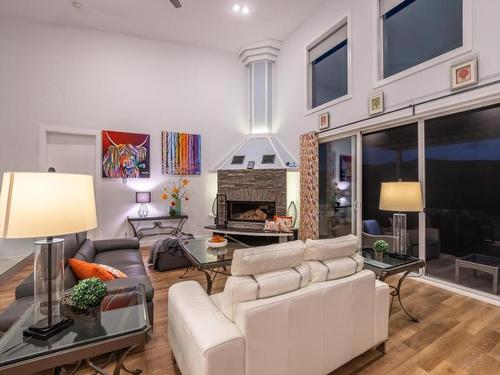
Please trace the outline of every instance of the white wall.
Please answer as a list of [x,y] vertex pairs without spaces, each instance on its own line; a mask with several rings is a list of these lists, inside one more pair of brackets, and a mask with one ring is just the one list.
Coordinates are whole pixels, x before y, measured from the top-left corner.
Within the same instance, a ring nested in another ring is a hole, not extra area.
[[[299,134],[318,129],[318,115],[326,111],[330,112],[332,128],[368,117],[368,96],[379,89],[385,92],[386,112],[424,99],[443,95],[449,93],[450,81],[449,66],[456,62],[477,54],[479,59],[479,78],[481,83],[500,78],[500,51],[497,38],[500,33],[500,24],[497,17],[500,12],[500,2],[488,0],[472,0],[472,50],[454,58],[381,87],[374,87],[373,73],[375,69],[373,56],[378,48],[373,44],[374,23],[378,21],[374,9],[378,0],[328,0],[284,42],[276,67],[276,94],[277,106],[275,110],[275,129],[279,137],[290,150],[297,155],[299,147],[298,142]],[[351,15],[351,27],[352,67],[351,98],[320,112],[306,115],[306,46],[329,29],[349,11]]]
[[[38,171],[38,130],[40,125],[151,133],[151,179],[131,180],[126,185],[120,180],[102,180],[101,204],[98,208],[101,219],[101,238],[121,236],[130,231],[124,221],[126,216],[136,214],[134,190],[153,191],[152,213],[167,213],[167,206],[160,198],[161,190],[167,181],[177,179],[161,175],[161,130],[197,133],[202,135],[202,176],[191,176],[192,201],[183,204],[183,211],[191,216],[184,230],[197,234],[202,232],[202,227],[210,223],[209,210],[215,194],[214,179],[208,175],[208,170],[242,140],[247,131],[246,110],[246,70],[235,55],[220,52],[145,39],[81,29],[63,28],[1,19],[0,27],[0,171]],[[9,242],[0,253],[16,245]]]

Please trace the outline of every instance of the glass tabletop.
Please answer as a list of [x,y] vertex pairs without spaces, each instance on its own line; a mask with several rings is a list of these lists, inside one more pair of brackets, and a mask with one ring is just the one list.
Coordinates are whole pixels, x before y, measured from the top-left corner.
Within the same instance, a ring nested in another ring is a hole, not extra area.
[[75,319],[72,325],[60,333],[48,339],[43,341],[23,336],[23,331],[34,323],[34,315],[35,305],[33,304],[21,316],[11,328],[0,338],[0,366],[56,352],[73,348],[94,342],[101,341],[141,331],[146,331],[149,327],[149,322],[143,285],[136,287],[110,291],[101,303],[101,310],[100,317],[93,321],[88,321],[80,319]]
[[419,258],[411,257],[401,257],[395,254],[386,253],[381,261],[374,259],[374,251],[371,249],[363,249],[362,254],[364,258],[364,263],[371,266],[378,268],[384,269],[388,269],[415,262],[420,260]]
[[205,237],[199,237],[195,239],[181,241],[181,244],[185,251],[201,266],[205,267],[216,266],[222,263],[230,264],[235,250],[244,248],[248,248],[248,246],[241,243],[228,241],[228,243],[225,247],[219,248],[211,248],[208,244],[208,239],[211,238],[207,236]]

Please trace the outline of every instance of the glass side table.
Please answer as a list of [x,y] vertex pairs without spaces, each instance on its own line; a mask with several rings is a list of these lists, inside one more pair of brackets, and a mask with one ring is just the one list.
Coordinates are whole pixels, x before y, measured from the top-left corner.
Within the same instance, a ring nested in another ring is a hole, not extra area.
[[[116,362],[114,374],[119,374],[121,370],[134,374],[138,374],[142,371],[138,369],[131,370],[127,369],[124,362],[131,349],[144,344],[148,341],[151,328],[148,316],[145,295],[143,285],[135,287],[109,291],[101,304],[100,317],[92,321],[75,319],[72,325],[63,331],[47,340],[41,341],[36,339],[23,336],[23,330],[33,324],[34,316],[34,304],[29,307],[20,317],[17,321],[0,339],[0,375],[11,375],[35,373],[51,369],[56,369],[55,373],[59,373],[57,368],[76,363],[75,368],[70,372],[75,374],[84,362],[98,374],[108,374],[103,368],[114,360]],[[112,353],[105,364],[100,367],[92,362],[92,358],[108,353]]]
[[400,295],[402,283],[406,279],[410,272],[419,272],[419,270],[425,267],[425,261],[421,259],[413,257],[402,257],[395,254],[385,253],[381,262],[374,259],[374,250],[365,248],[362,252],[364,259],[364,268],[367,269],[372,270],[380,281],[385,281],[386,278],[393,275],[401,274],[396,287],[390,285],[391,291],[390,316],[391,315],[394,298],[397,297],[399,303],[404,313],[414,322],[418,322],[418,319],[409,313],[404,306],[401,300],[401,295]]

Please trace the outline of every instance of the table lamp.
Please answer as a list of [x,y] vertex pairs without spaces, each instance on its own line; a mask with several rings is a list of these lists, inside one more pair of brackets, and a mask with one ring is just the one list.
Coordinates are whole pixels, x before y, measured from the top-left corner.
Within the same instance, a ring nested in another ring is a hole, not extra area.
[[405,212],[419,212],[423,210],[422,200],[421,187],[419,182],[405,182],[401,181],[395,182],[382,182],[381,189],[379,209],[385,211],[390,211],[394,212],[393,217],[393,234],[396,238],[394,246],[394,251],[399,254],[407,255],[407,216]]
[[45,238],[35,242],[34,271],[34,289],[35,319],[33,325],[24,331],[25,335],[45,340],[66,328],[73,322],[60,314],[59,303],[64,291],[64,240],[56,236],[86,231],[97,227],[96,211],[92,176],[82,175],[50,173],[24,173],[13,172],[4,173],[0,195],[0,238]]
[[140,205],[138,212],[138,216],[141,218],[147,217],[149,213],[147,206],[148,203],[151,203],[151,192],[136,192],[136,203],[139,203]]

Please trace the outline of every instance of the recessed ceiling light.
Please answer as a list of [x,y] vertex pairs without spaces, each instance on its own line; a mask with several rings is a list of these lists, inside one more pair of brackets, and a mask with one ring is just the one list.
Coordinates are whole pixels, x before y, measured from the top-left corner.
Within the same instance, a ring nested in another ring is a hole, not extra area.
[[239,13],[241,8],[242,7],[238,4],[234,4],[232,8],[233,10],[233,12]]
[[243,14],[247,14],[251,11],[250,10],[247,6],[244,6],[241,11],[242,11]]
[[77,1],[73,1],[72,3],[73,7],[77,9],[81,9],[82,5],[81,3]]

